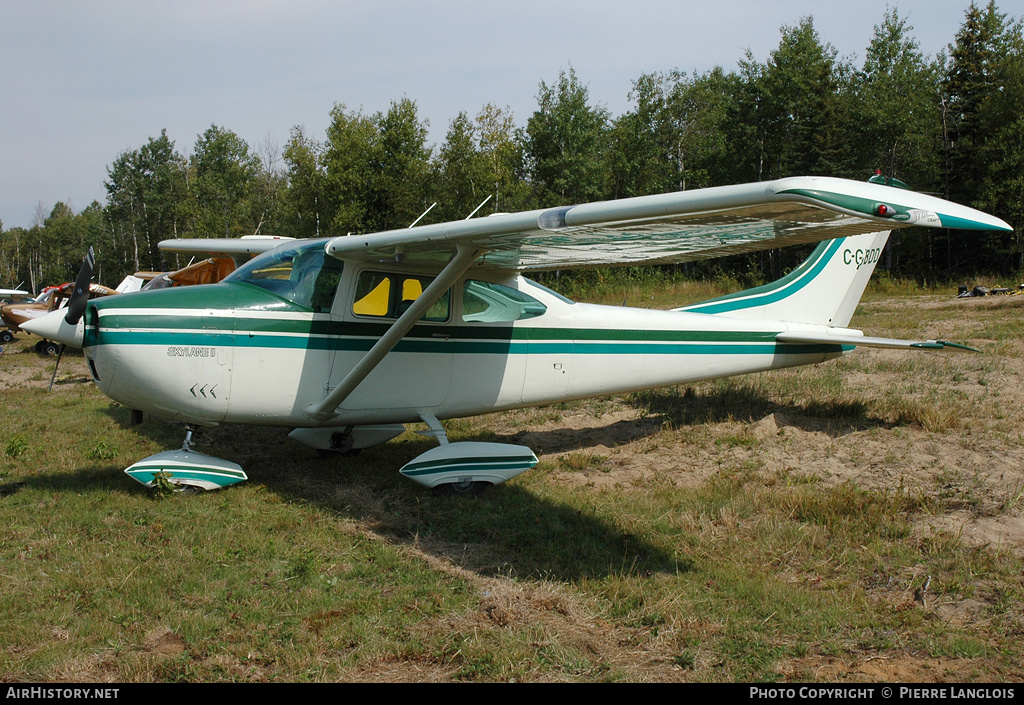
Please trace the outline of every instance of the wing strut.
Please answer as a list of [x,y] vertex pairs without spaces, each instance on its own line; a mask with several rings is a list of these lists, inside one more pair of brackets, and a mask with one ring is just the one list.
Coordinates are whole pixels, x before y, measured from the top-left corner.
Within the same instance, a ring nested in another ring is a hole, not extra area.
[[423,292],[374,345],[320,404],[311,404],[305,408],[305,414],[315,421],[326,421],[333,417],[335,411],[354,390],[412,328],[433,304],[441,297],[484,251],[473,247],[459,245],[455,255]]

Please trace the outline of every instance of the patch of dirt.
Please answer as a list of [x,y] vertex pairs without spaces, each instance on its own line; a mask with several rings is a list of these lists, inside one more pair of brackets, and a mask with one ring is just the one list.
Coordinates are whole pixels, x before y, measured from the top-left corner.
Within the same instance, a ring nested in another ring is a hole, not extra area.
[[161,655],[172,655],[184,652],[187,648],[187,644],[183,638],[169,630],[157,630],[147,635],[143,643],[143,648],[148,652]]
[[1004,681],[1006,677],[990,662],[984,659],[927,658],[912,654],[892,653],[848,662],[838,658],[810,658],[791,661],[779,672],[786,680],[821,682],[910,683],[920,684],[937,683],[997,682]]
[[[44,356],[33,351],[32,344],[37,338],[22,335],[18,340],[6,346],[0,346],[0,389],[31,388],[48,388],[57,362],[57,356]],[[62,357],[53,386],[89,383],[91,379],[84,357],[77,351],[71,351]]]
[[[603,401],[595,411],[575,410],[547,416],[524,431],[500,415],[487,420],[492,429],[534,449],[541,461],[553,461],[556,481],[599,488],[620,487],[625,490],[654,477],[683,486],[697,486],[725,470],[753,467],[763,476],[800,478],[833,487],[850,481],[863,489],[906,493],[930,498],[943,511],[916,519],[919,532],[949,531],[971,546],[987,546],[1024,553],[1024,449],[1021,436],[1024,419],[1024,356],[1001,356],[998,366],[985,371],[985,389],[998,391],[991,406],[968,406],[966,417],[943,420],[952,427],[929,430],[911,421],[892,423],[879,419],[849,421],[808,414],[793,405],[749,421],[721,420],[672,429],[668,420],[656,414],[647,414],[621,400]],[[858,371],[844,376],[844,387],[867,397],[883,395],[895,385],[900,373],[877,374]],[[954,399],[965,396],[956,379],[928,384],[928,393],[937,398],[923,406],[942,413],[945,393]],[[871,350],[853,352],[868,358],[864,363],[873,367],[901,364],[907,353]]]

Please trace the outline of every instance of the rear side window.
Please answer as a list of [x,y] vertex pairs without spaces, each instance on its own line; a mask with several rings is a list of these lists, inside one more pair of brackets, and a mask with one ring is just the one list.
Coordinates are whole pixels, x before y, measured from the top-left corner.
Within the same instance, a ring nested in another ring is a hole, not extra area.
[[482,281],[467,280],[463,289],[463,320],[467,322],[509,322],[543,315],[547,310],[546,306],[537,300],[511,287]]

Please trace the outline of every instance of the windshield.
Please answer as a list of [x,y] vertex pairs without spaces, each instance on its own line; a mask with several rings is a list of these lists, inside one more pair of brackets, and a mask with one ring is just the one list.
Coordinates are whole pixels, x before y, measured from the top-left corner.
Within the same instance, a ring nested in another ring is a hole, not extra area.
[[325,240],[313,242],[302,242],[285,247],[280,247],[253,259],[226,277],[225,282],[245,283],[257,286],[299,305],[320,313],[330,311],[343,268],[343,262],[325,255]]

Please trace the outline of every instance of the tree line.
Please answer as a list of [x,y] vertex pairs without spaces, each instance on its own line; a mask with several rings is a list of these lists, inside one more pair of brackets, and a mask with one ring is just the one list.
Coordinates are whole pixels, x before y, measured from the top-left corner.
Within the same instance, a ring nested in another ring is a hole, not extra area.
[[[540,81],[535,112],[520,126],[509,109],[488,104],[474,115],[463,112],[451,120],[441,146],[427,145],[428,126],[413,101],[405,97],[372,114],[336,103],[322,141],[295,126],[282,150],[270,140],[252,146],[229,129],[214,124],[199,137],[186,157],[163,130],[140,147],[118,154],[107,169],[106,204],[94,203],[79,212],[60,202],[47,214],[41,207],[33,228],[0,229],[0,283],[32,288],[73,279],[88,244],[99,254],[98,280],[114,285],[132,271],[170,269],[184,264],[157,249],[159,240],[180,237],[233,237],[256,234],[311,237],[404,228],[428,211],[421,224],[464,218],[488,198],[481,213],[512,211],[808,174],[865,179],[877,172],[908,182],[912,188],[983,209],[1009,221],[1016,231],[1005,235],[898,231],[890,241],[882,266],[895,276],[949,279],[980,272],[1007,275],[1024,271],[1024,48],[1020,21],[1006,16],[992,0],[983,7],[972,2],[948,50],[932,58],[924,57],[908,22],[895,8],[885,11],[858,67],[820,39],[809,16],[781,29],[780,43],[762,63],[748,52],[732,72],[719,68],[698,74],[676,70],[642,75],[633,82],[628,112],[616,117],[594,99],[572,66],[550,84]],[[688,269],[697,276],[722,271],[756,280],[776,278],[805,253],[782,250],[697,264]]]

